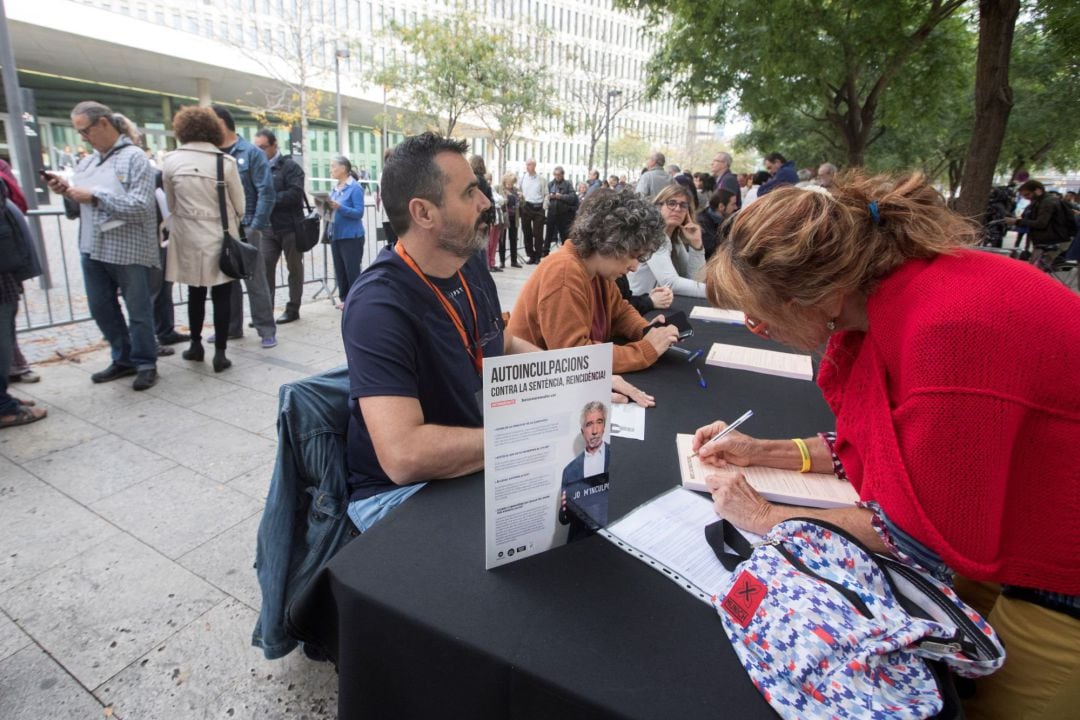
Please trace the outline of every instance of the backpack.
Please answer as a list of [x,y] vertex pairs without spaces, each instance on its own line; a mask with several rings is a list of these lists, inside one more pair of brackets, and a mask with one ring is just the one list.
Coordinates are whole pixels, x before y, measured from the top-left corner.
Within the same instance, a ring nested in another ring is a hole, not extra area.
[[1075,237],[1080,229],[1076,218],[1076,214],[1070,206],[1066,204],[1063,200],[1059,200],[1058,204],[1063,216],[1063,226],[1066,232],[1065,241],[1070,240]]

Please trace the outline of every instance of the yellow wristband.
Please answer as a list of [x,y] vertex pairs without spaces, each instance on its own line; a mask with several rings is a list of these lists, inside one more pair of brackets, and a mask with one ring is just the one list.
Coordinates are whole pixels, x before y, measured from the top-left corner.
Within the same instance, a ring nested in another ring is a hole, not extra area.
[[809,472],[811,468],[811,458],[808,446],[804,440],[800,438],[793,438],[792,440],[796,445],[802,458],[802,466],[800,470],[801,473]]

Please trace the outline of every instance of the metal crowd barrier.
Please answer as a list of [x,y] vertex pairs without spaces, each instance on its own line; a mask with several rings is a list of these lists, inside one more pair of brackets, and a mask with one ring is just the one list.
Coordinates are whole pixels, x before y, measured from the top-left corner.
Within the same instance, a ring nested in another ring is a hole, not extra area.
[[[19,333],[59,327],[91,320],[82,277],[81,260],[78,249],[78,220],[68,220],[62,208],[43,208],[28,212],[35,225],[40,225],[42,235],[40,247],[45,249],[41,262],[47,272],[41,277],[23,283],[24,292],[19,315],[16,319],[16,329]],[[305,301],[334,297],[337,288],[329,244],[320,243],[304,256],[304,286],[318,285],[312,295],[305,292]],[[383,246],[380,215],[373,196],[365,198],[365,241],[363,267],[370,265]],[[284,305],[288,294],[285,260],[283,256],[278,264],[275,305]],[[186,286],[173,285],[173,305],[185,305],[187,301]],[[183,325],[183,318],[178,318],[178,323]]]

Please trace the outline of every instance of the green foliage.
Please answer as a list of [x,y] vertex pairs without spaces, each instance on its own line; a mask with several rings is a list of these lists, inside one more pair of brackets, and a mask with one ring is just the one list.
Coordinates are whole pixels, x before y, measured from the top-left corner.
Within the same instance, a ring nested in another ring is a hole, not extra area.
[[623,170],[623,175],[628,173],[631,182],[636,182],[638,170],[643,166],[644,162],[650,151],[650,144],[636,133],[628,132],[611,141],[609,151],[609,173],[617,169]]
[[1080,166],[1080,124],[1074,121],[1080,114],[1080,6],[1075,3],[1051,3],[1039,4],[1039,11],[1018,25],[1013,45],[1010,73],[1014,101],[999,162],[999,170],[1009,173],[1023,167],[1030,169],[1052,166],[1064,170]]
[[392,24],[387,32],[415,59],[415,63],[385,68],[375,75],[374,82],[388,88],[395,99],[429,119],[430,124],[451,136],[462,115],[477,112],[489,98],[489,90],[501,77],[503,61],[509,42],[503,33],[487,31],[477,14],[457,8],[450,16],[424,18],[411,25]]
[[493,40],[499,48],[500,64],[494,69],[488,85],[484,90],[483,100],[478,111],[499,154],[499,176],[505,171],[505,152],[507,147],[528,124],[552,113],[555,93],[547,67],[537,67],[527,49],[515,47],[509,33],[496,33]]
[[663,35],[661,47],[650,63],[650,92],[656,94],[669,89],[687,103],[721,103],[721,113],[736,97],[740,110],[750,118],[755,129],[742,143],[751,142],[763,151],[778,150],[809,166],[808,160],[828,159],[847,164],[863,164],[867,150],[889,130],[882,123],[904,111],[899,103],[890,104],[890,94],[919,100],[907,107],[906,123],[916,119],[927,100],[933,110],[944,93],[948,73],[934,72],[942,60],[971,45],[971,29],[954,17],[965,0],[892,0],[883,3],[858,0],[730,0],[713,4],[692,0],[617,0],[622,6],[642,9],[655,25],[670,18],[670,27]]

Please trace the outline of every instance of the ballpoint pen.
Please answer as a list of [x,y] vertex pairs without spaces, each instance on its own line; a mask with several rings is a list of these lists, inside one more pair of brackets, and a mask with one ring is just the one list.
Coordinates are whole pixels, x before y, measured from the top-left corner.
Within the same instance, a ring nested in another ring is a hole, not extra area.
[[699,381],[700,386],[704,389],[707,388],[707,384],[699,368],[695,368]]
[[[753,410],[749,410],[718,433],[710,440],[702,445],[703,446],[718,441],[734,430],[754,415]],[[696,457],[699,453],[697,452],[692,453],[692,457]]]

